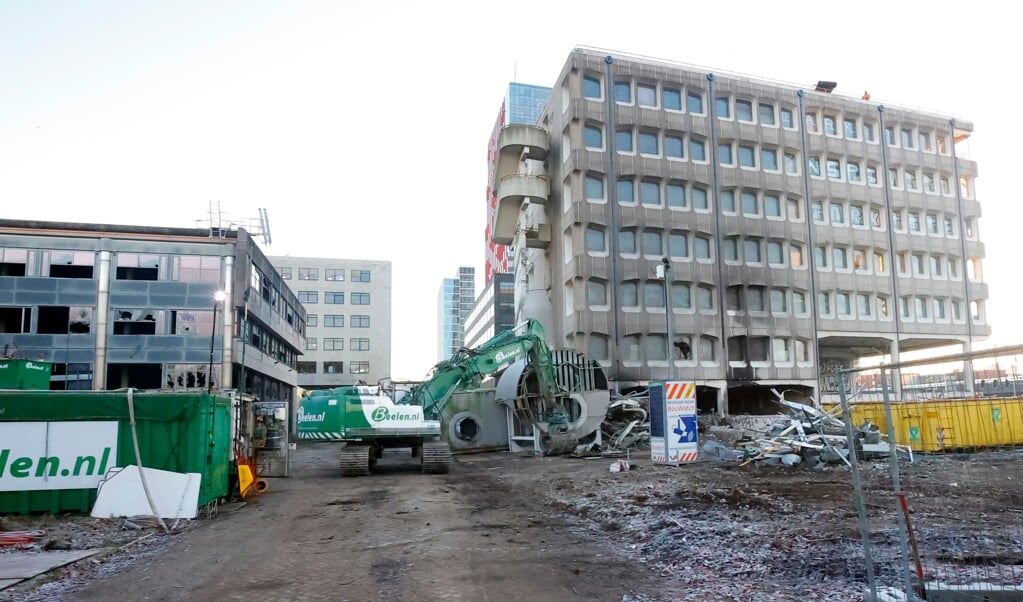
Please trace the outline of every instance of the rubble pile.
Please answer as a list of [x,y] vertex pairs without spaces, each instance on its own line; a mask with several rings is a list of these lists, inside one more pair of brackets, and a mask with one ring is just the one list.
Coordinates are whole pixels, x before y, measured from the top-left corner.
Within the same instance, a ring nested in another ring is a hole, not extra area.
[[615,400],[609,405],[601,429],[605,451],[621,451],[637,449],[649,449],[650,432],[649,413],[649,397],[636,395],[622,397]]
[[[665,467],[644,467],[639,470],[615,475],[596,484],[586,496],[571,496],[569,488],[554,489],[560,505],[576,516],[584,516],[589,526],[617,540],[624,553],[640,555],[675,586],[676,600],[797,600],[848,601],[862,596],[864,574],[859,537],[845,499],[836,505],[807,514],[799,505],[773,494],[762,484],[714,484],[702,478],[679,480]],[[657,477],[651,478],[650,471],[657,471]]]
[[[735,442],[736,459],[743,464],[751,462],[762,462],[774,464],[794,465],[806,462],[812,466],[820,467],[832,463],[849,464],[849,441],[844,422],[839,416],[842,407],[837,406],[827,411],[805,404],[787,400],[779,393],[777,401],[782,410],[766,429],[745,429],[755,436],[745,436]],[[854,428],[854,443],[859,457],[890,455],[891,448],[875,424],[869,421]],[[896,450],[912,462],[912,452],[909,447],[896,445]],[[712,453],[720,458],[723,454],[716,447]]]

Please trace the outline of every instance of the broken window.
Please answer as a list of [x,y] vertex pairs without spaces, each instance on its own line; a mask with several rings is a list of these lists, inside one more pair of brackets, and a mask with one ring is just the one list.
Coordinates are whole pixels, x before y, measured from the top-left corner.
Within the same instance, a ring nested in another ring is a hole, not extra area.
[[116,388],[159,389],[161,385],[162,364],[110,363],[107,368],[107,383],[110,389]]
[[[207,364],[166,364],[165,369],[165,378],[162,386],[170,389],[207,388],[207,386],[216,386],[219,365],[214,364],[213,383],[207,383],[207,372],[209,368]],[[160,388],[159,386],[148,388]]]
[[[114,309],[114,335],[149,335],[158,334],[158,318],[162,312],[149,309]],[[163,334],[161,327],[159,334]]]
[[53,278],[66,278],[89,279],[93,278],[93,271],[95,260],[95,253],[91,251],[71,251],[55,250],[50,252],[50,263],[49,276]]
[[47,306],[39,306],[37,333],[42,334],[88,334],[91,330],[92,307]]
[[53,390],[92,390],[93,370],[91,363],[53,363],[52,368],[50,388]]
[[31,328],[32,308],[26,307],[0,307],[0,333],[11,334],[29,333]]
[[210,335],[213,331],[213,310],[176,310],[171,312],[171,333],[178,335]]
[[25,249],[6,249],[0,248],[0,276],[26,276],[27,270],[29,251]]
[[121,280],[139,280],[154,281],[159,280],[159,256],[130,253],[118,253],[116,260],[116,279]]

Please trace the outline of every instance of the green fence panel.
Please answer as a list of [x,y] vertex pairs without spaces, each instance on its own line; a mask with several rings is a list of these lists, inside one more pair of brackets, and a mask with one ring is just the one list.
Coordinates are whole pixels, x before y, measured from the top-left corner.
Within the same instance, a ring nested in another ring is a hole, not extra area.
[[[201,473],[199,505],[227,497],[231,458],[231,399],[197,392],[133,392],[134,413],[142,466],[176,472]],[[127,391],[0,391],[0,423],[33,422],[63,423],[88,421],[117,422],[116,458],[106,468],[136,464]],[[96,488],[17,491],[0,491],[0,513],[25,513],[70,511],[88,512],[95,501]],[[0,440],[0,479],[12,470],[13,458],[3,458],[4,442]]]

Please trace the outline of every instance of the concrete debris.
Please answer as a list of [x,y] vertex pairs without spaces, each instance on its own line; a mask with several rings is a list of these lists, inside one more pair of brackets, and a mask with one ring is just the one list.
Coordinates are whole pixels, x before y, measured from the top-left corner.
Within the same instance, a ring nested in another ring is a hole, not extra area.
[[[826,411],[813,406],[788,400],[776,390],[777,402],[783,409],[765,429],[746,429],[754,434],[737,441],[736,446],[742,453],[741,463],[760,462],[793,466],[805,462],[817,468],[834,463],[849,465],[848,437],[839,406]],[[854,444],[861,457],[891,454],[891,448],[877,426],[869,421],[854,428]],[[912,451],[906,446],[895,445],[897,452],[912,460]]]
[[638,449],[648,449],[650,437],[649,410],[649,399],[645,396],[628,396],[614,400],[609,405],[603,422],[601,426],[604,445],[606,451],[622,451]]

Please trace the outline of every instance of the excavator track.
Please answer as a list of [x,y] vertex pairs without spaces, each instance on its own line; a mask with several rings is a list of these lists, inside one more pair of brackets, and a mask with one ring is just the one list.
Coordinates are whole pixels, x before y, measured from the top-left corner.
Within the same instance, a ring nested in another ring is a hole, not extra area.
[[350,445],[350,444],[341,449],[340,466],[342,476],[364,476],[370,474],[370,446],[366,445]]
[[441,441],[429,441],[423,443],[421,452],[422,466],[422,473],[448,473],[451,457],[451,453],[447,442]]

